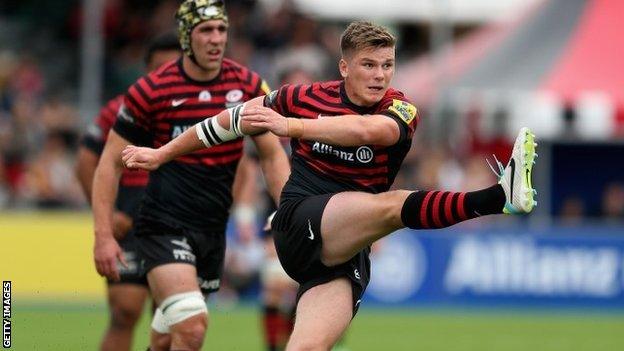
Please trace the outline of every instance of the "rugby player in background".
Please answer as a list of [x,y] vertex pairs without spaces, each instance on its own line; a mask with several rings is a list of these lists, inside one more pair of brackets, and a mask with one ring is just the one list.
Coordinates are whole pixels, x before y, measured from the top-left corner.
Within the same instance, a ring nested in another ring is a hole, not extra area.
[[[280,264],[271,232],[269,220],[261,231],[265,250],[265,259],[260,272],[261,292],[263,307],[262,321],[266,350],[271,351],[276,351],[284,349],[292,331],[294,324],[297,283],[289,277]],[[279,75],[279,85],[294,84],[310,84],[315,81],[314,76],[303,68],[296,67],[286,70]],[[275,206],[267,206],[269,210],[266,214],[267,218],[275,210]],[[283,137],[282,144],[288,143],[288,139]]]
[[[447,227],[460,222],[491,214],[522,214],[531,212],[536,203],[531,182],[531,173],[536,154],[534,136],[527,128],[522,128],[516,139],[507,168],[497,161],[499,182],[489,188],[469,192],[389,190],[408,150],[419,119],[416,109],[401,92],[389,87],[395,68],[395,38],[383,27],[364,21],[350,23],[341,38],[342,57],[338,66],[344,80],[303,85],[287,85],[262,98],[253,99],[237,110],[225,111],[205,120],[170,143],[157,149],[130,146],[123,151],[123,160],[127,167],[151,170],[179,155],[207,147],[214,147],[224,140],[268,130],[278,136],[291,137],[292,155],[292,172],[281,196],[280,205],[271,223],[278,256],[286,272],[300,284],[294,330],[288,343],[287,350],[329,350],[345,331],[358,309],[364,291],[370,279],[370,244],[401,228],[430,229]],[[223,133],[219,127],[232,133]]]
[[[149,292],[145,275],[140,274],[135,234],[132,228],[138,209],[138,205],[148,180],[148,173],[144,171],[136,171],[124,170],[120,180],[118,193],[113,214],[113,234],[125,256],[127,267],[118,266],[120,281],[107,280],[107,298],[110,316],[109,323],[99,348],[104,351],[130,350],[134,328],[140,317]],[[123,102],[123,95],[118,95],[105,105],[86,132],[79,148],[75,172],[87,200],[91,204],[91,193],[94,173],[107,138],[109,131],[115,122],[119,108]],[[146,72],[151,72],[167,62],[175,60],[181,56],[181,51],[177,36],[173,33],[167,33],[156,37],[150,42],[145,55]]]
[[[242,139],[231,140],[217,147],[204,150],[173,160],[150,174],[135,226],[142,268],[146,272],[151,294],[158,307],[152,321],[150,350],[199,350],[209,322],[204,295],[219,289],[225,247],[225,229],[232,200],[232,183],[243,149]],[[119,280],[118,260],[125,264],[124,256],[113,236],[113,203],[117,193],[117,183],[123,167],[119,153],[128,145],[133,144],[158,147],[172,140],[205,118],[227,108],[236,108],[245,101],[268,93],[268,86],[258,74],[239,64],[223,57],[227,41],[228,21],[224,3],[218,0],[185,0],[176,13],[179,40],[184,54],[181,59],[167,64],[138,80],[127,92],[95,173],[93,188],[93,205],[95,238],[94,259],[97,270],[100,274],[114,280]],[[275,134],[261,132],[253,136],[270,193],[276,202],[289,173],[288,160]]]

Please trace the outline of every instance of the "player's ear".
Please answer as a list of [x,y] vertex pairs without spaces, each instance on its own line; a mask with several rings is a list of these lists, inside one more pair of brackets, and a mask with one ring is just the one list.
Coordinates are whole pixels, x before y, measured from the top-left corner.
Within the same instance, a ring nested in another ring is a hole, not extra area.
[[348,75],[348,66],[346,60],[343,58],[341,58],[338,64],[340,73],[342,77],[342,78],[346,78]]

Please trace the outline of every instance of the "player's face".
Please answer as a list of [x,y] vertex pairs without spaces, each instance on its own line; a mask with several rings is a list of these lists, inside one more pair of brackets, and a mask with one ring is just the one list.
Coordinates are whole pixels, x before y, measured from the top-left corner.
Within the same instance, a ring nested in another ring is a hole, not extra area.
[[394,73],[395,61],[395,51],[394,47],[385,47],[381,48],[365,48],[354,52],[341,59],[339,66],[342,75],[345,80],[345,88],[348,96],[353,103],[362,106],[372,106],[382,99],[388,88]]
[[191,33],[191,46],[195,57],[201,68],[208,71],[219,70],[224,54],[227,41],[227,34],[228,26],[223,20],[209,20],[201,23],[196,26]]
[[165,63],[176,59],[180,57],[182,51],[176,50],[164,50],[160,51],[155,51],[151,56],[147,65],[146,69],[150,72],[160,67]]

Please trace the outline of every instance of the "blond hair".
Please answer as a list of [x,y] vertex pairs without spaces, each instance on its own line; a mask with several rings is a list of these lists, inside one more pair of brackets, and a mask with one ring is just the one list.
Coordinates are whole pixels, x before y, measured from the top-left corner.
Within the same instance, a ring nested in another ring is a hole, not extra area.
[[343,56],[348,55],[356,51],[366,48],[375,48],[394,47],[396,43],[396,38],[391,34],[387,28],[367,21],[355,21],[350,23],[341,36],[341,51]]

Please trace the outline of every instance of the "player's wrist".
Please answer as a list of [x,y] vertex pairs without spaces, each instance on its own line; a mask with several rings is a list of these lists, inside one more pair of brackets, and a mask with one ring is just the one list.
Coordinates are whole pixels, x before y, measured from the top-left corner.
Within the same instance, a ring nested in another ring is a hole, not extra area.
[[158,167],[165,163],[169,162],[175,158],[175,153],[169,146],[168,148],[169,143],[157,149],[155,149],[156,151],[154,154],[156,165]]
[[114,232],[112,228],[98,228],[96,227],[94,231],[95,235],[95,239],[96,243],[99,242],[104,242],[110,240],[115,240],[114,236]]
[[286,118],[287,124],[287,134],[286,136],[293,138],[300,138],[303,136],[304,132],[304,126],[303,122],[299,119],[295,118]]

